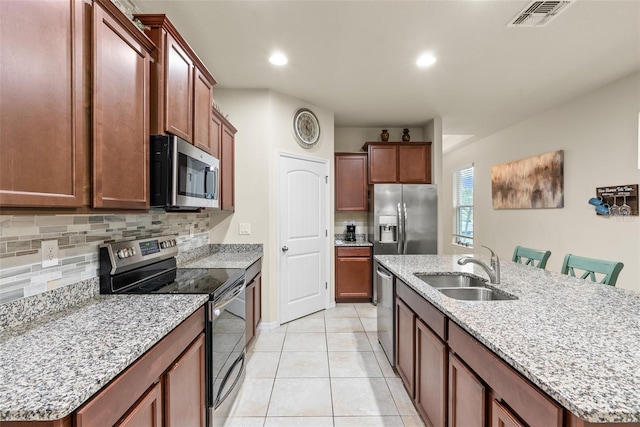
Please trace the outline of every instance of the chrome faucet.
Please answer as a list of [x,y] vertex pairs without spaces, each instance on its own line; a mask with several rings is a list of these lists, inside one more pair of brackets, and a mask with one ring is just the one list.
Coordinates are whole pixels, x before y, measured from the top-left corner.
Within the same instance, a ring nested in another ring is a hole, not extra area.
[[490,267],[481,261],[477,259],[470,257],[465,257],[461,258],[457,261],[459,265],[464,265],[470,262],[471,263],[476,264],[483,268],[488,275],[490,280],[490,283],[495,284],[500,284],[500,265],[498,256],[488,247],[484,245],[481,245],[490,251],[491,253]]

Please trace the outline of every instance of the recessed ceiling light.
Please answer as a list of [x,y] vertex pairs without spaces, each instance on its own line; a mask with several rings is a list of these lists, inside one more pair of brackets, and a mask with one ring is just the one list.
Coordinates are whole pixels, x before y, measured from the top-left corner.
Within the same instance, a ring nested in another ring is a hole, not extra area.
[[283,54],[279,52],[272,54],[269,58],[269,62],[274,65],[280,66],[284,65],[288,63],[288,61],[287,57]]
[[428,67],[432,65],[437,61],[435,57],[431,54],[423,54],[418,57],[418,58],[416,62],[417,66],[420,67]]

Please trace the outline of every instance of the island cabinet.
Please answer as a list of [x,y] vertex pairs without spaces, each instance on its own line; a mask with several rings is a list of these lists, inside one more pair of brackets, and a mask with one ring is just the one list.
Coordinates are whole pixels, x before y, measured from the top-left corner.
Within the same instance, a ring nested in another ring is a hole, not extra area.
[[366,302],[371,300],[372,292],[372,256],[370,247],[336,247],[335,256],[335,296],[336,302]]
[[365,153],[335,153],[335,211],[367,211],[368,207],[367,198],[367,161],[368,155]]
[[134,16],[147,27],[145,31],[158,48],[155,52],[155,60],[151,70],[151,134],[171,133],[206,150],[210,146],[212,137],[211,120],[211,111],[213,87],[216,83],[215,79],[167,17],[163,14],[139,14]]
[[0,206],[29,207],[81,207],[83,203],[83,188],[86,182],[85,172],[87,149],[84,136],[85,124],[84,98],[86,79],[83,68],[84,33],[87,29],[83,17],[84,2],[80,0],[64,0],[52,2],[18,1],[0,1],[0,38],[2,45],[2,65],[0,69],[0,86],[2,90],[0,105]]
[[384,183],[431,184],[431,142],[415,142],[411,143],[389,142],[378,143],[374,142],[366,142],[362,149],[368,152],[368,184],[375,184]]
[[246,346],[248,347],[254,342],[261,319],[261,301],[262,295],[261,272],[261,260],[258,260],[247,269],[246,274],[246,288],[245,293],[246,313],[245,324]]

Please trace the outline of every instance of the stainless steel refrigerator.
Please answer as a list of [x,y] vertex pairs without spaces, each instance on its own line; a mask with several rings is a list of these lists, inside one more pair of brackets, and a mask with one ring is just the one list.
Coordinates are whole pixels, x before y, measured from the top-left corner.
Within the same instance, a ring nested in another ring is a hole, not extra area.
[[[437,189],[435,185],[419,184],[377,184],[370,187],[369,196],[368,239],[373,245],[373,255],[414,254],[437,254]],[[377,305],[377,321],[378,339],[391,364],[395,366],[395,348],[394,302],[395,286],[393,276],[375,261],[374,270],[373,302]]]

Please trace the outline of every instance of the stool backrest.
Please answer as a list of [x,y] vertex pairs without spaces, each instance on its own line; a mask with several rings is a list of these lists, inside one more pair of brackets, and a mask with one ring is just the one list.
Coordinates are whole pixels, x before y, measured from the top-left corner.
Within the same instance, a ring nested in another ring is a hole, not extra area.
[[594,282],[598,282],[596,273],[604,275],[598,283],[615,286],[618,276],[624,265],[623,263],[619,262],[602,260],[567,254],[565,258],[560,272],[577,278],[575,269],[583,271],[580,279],[589,279]]
[[548,251],[543,251],[524,247],[520,246],[517,246],[514,251],[512,261],[525,264],[544,269],[549,258],[552,252]]

